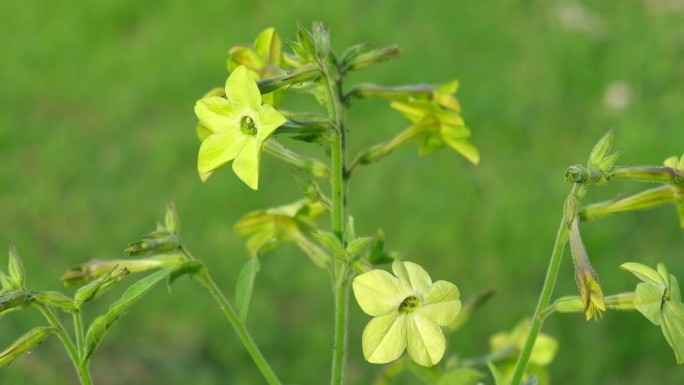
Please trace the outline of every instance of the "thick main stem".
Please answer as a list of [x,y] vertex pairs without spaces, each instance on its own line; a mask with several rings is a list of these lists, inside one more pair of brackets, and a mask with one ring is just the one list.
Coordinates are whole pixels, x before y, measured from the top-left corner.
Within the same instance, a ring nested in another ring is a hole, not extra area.
[[[346,164],[345,148],[346,134],[344,116],[344,107],[342,99],[341,81],[334,76],[328,63],[320,63],[324,70],[324,79],[329,119],[335,124],[331,147],[331,199],[332,203],[331,222],[332,231],[340,240],[346,246],[345,231],[346,203],[346,180],[345,176]],[[340,385],[344,383],[344,378],[347,350],[347,333],[350,262],[346,261],[334,264],[334,285],[335,311],[333,353],[331,375],[331,385]]]
[[64,346],[77,372],[80,381],[82,385],[92,385],[92,379],[89,370],[88,362],[81,361],[79,351],[67,333],[66,330],[62,324],[52,311],[52,310],[44,306],[40,305],[38,307],[45,317],[50,325],[56,328],[56,334]]
[[515,369],[510,385],[519,385],[526,368],[531,355],[533,346],[540,331],[544,320],[543,312],[549,305],[561,263],[563,251],[568,238],[568,228],[565,215],[563,215],[557,234],[543,287],[525,343],[516,363]]

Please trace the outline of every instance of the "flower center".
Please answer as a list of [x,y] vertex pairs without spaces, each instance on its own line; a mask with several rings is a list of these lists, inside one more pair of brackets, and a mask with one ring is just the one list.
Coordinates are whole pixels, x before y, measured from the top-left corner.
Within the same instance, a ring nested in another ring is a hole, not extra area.
[[252,135],[256,134],[257,130],[256,126],[252,118],[248,116],[243,116],[240,121],[240,126],[243,133],[246,134]]
[[414,296],[410,296],[406,298],[405,298],[399,306],[398,311],[401,313],[407,313],[405,314],[411,313],[416,309],[417,309],[420,304],[420,300],[418,297]]

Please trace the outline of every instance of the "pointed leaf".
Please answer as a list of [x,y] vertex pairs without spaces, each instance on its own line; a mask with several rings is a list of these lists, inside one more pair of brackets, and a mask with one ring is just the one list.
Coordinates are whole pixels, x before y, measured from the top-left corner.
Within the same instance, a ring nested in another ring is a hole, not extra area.
[[25,273],[24,266],[15,245],[11,245],[9,249],[9,259],[8,268],[9,276],[18,288],[24,287],[25,281]]
[[500,372],[492,362],[488,362],[487,364],[489,369],[490,369],[492,375],[495,383],[495,385],[506,385],[503,378],[502,374]]
[[108,331],[111,327],[126,311],[129,307],[141,298],[155,286],[173,273],[175,268],[171,267],[153,273],[130,286],[123,294],[119,300],[112,304],[106,314],[100,316],[95,319],[88,329],[86,335],[86,353],[84,359],[88,359],[93,353]]
[[8,365],[22,354],[28,352],[37,346],[41,344],[50,333],[56,332],[56,328],[52,327],[47,327],[38,327],[31,330],[19,338],[6,349],[0,353],[0,367]]
[[243,267],[240,272],[236,285],[235,304],[236,310],[238,313],[243,324],[245,323],[248,310],[252,295],[255,278],[257,273],[260,269],[259,259],[255,257],[250,259]]

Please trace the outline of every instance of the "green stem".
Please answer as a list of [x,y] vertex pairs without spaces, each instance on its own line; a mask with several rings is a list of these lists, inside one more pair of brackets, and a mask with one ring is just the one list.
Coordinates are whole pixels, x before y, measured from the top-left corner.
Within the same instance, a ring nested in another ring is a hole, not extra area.
[[84,343],[85,339],[83,327],[83,319],[80,310],[73,314],[74,332],[76,337],[76,346],[80,354],[83,354],[84,348]]
[[[245,326],[240,320],[239,316],[223,294],[205,268],[204,273],[196,275],[198,279],[202,284],[210,293],[218,304],[221,310],[228,320],[269,385],[281,385],[281,383],[272,369],[258,348]],[[189,251],[183,247],[182,250],[190,259],[195,259]]]
[[[345,234],[346,198],[346,132],[344,118],[344,110],[341,80],[333,74],[336,69],[326,62],[321,61],[320,65],[325,75],[323,79],[327,100],[327,106],[329,118],[336,126],[332,136],[331,151],[332,172],[331,179],[332,202],[331,225],[333,232],[345,246],[346,244]],[[334,292],[335,304],[333,353],[331,375],[331,385],[343,385],[347,351],[348,302],[350,275],[350,260],[335,264],[334,271]]]
[[52,310],[42,305],[36,305],[41,312],[45,317],[50,325],[56,328],[57,335],[63,344],[77,372],[79,378],[82,385],[92,385],[93,383],[89,370],[88,362],[81,361],[79,351],[77,347],[67,333],[63,325],[52,311]]
[[[533,346],[540,331],[544,320],[543,312],[549,305],[558,274],[565,245],[567,243],[569,231],[565,213],[560,223],[544,283],[525,343],[516,364],[513,376],[510,385],[519,385],[526,368],[531,355]],[[572,192],[575,193],[575,187]]]
[[614,166],[611,170],[609,175],[610,179],[625,179],[649,182],[658,182],[671,183],[680,185],[684,185],[684,172],[665,166]]

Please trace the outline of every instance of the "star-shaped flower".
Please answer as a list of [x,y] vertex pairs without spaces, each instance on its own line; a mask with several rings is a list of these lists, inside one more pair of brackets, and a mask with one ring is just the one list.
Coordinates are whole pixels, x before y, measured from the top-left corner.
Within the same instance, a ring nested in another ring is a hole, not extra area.
[[382,364],[398,359],[406,348],[413,361],[424,366],[432,366],[439,362],[443,356],[446,343],[444,335],[440,327],[448,324],[456,317],[461,308],[458,289],[454,284],[444,281],[433,282],[425,270],[417,264],[409,262],[395,261],[392,266],[395,277],[383,270],[373,270],[357,276],[353,283],[353,290],[357,301],[364,312],[374,317],[364,329],[362,337],[363,354],[368,362]]
[[[437,149],[441,148],[447,145],[461,154],[473,164],[478,164],[480,159],[478,150],[469,140],[471,133],[460,114],[460,108],[455,100],[451,101],[439,93],[439,99],[431,101],[412,99],[404,102],[394,101],[389,105],[401,113],[414,124],[411,128],[419,131],[422,135],[419,145],[419,155],[426,155]],[[446,103],[447,107],[440,104]]]
[[280,126],[286,122],[286,118],[268,104],[262,104],[262,98],[256,83],[249,75],[245,66],[239,66],[228,77],[225,88],[226,98],[211,95],[196,102],[195,112],[200,121],[200,125],[210,131],[210,135],[204,138],[199,150],[198,161],[198,170],[202,180],[206,180],[213,171],[233,160],[232,167],[237,176],[255,191],[258,187],[258,177],[262,143]]

